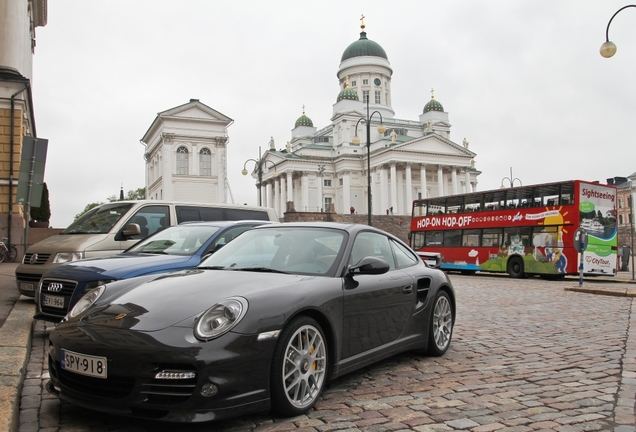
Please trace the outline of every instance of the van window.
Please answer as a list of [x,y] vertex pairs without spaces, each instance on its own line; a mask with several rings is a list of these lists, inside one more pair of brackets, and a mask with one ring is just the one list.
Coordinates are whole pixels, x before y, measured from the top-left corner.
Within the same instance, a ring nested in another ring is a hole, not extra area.
[[179,206],[175,207],[177,218],[177,223],[179,224],[183,222],[196,221],[220,221],[225,220],[223,212],[224,208],[207,207]]
[[87,212],[71,224],[62,234],[107,234],[112,228],[130,209],[135,204],[130,202],[116,202],[118,203],[107,204],[96,207]]
[[151,205],[149,206],[144,206],[135,213],[127,223],[137,223],[140,227],[140,234],[132,237],[134,239],[142,239],[170,225],[169,207],[162,205]]
[[263,220],[268,221],[269,219],[267,212],[263,211],[243,209],[229,209],[229,208],[225,210],[226,212],[226,216],[227,220]]

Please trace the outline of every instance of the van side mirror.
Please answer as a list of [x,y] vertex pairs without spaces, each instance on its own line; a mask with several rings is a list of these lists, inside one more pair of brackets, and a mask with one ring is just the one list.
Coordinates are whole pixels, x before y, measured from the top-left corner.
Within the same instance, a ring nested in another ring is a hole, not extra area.
[[124,226],[120,232],[116,235],[115,240],[120,241],[127,240],[131,238],[132,236],[139,235],[141,232],[140,226],[135,223],[129,223]]

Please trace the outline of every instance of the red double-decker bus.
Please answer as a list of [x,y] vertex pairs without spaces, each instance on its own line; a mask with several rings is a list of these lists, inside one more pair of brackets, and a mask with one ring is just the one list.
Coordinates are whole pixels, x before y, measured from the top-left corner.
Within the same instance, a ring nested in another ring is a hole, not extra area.
[[[616,187],[582,180],[574,180],[553,183],[516,187],[417,200],[413,204],[410,240],[411,247],[423,255],[441,253],[440,269],[470,273],[477,271],[504,272],[515,278],[537,275],[547,278],[558,278],[578,274],[581,256],[585,275],[615,275],[617,266]],[[587,249],[580,255],[574,247],[573,236],[579,227],[588,233]]]

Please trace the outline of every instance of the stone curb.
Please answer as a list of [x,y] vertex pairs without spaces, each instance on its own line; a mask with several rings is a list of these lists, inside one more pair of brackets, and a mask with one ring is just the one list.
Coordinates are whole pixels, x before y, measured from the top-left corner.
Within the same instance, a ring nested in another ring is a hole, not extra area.
[[606,289],[595,287],[591,288],[581,287],[567,287],[563,290],[569,291],[585,293],[599,295],[614,296],[623,297],[630,297],[632,298],[636,297],[636,289],[632,288],[616,288]]
[[0,419],[0,432],[14,432],[18,430],[18,425],[20,401],[20,392],[26,372],[26,367],[29,356],[29,351],[31,346],[32,328],[32,320],[35,310],[35,305],[32,298],[21,296],[14,306],[6,320],[0,329],[0,356],[3,364],[0,370],[0,410],[3,414]]

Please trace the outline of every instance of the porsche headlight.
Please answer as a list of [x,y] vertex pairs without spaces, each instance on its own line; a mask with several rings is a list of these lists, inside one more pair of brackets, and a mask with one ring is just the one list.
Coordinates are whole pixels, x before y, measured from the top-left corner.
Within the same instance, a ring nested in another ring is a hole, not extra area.
[[241,297],[231,297],[216,304],[203,313],[197,322],[194,329],[195,336],[199,339],[204,340],[210,340],[218,337],[230,331],[244,316],[248,308],[248,304],[247,300]]
[[80,260],[84,258],[84,252],[62,252],[55,254],[52,263],[58,264]]
[[67,315],[67,318],[72,318],[77,316],[83,312],[91,306],[97,301],[104,291],[106,286],[103,285],[89,292],[82,297],[70,311]]
[[92,290],[99,287],[115,281],[116,280],[101,280],[97,281],[92,281],[87,283],[83,291],[85,293],[87,293]]

